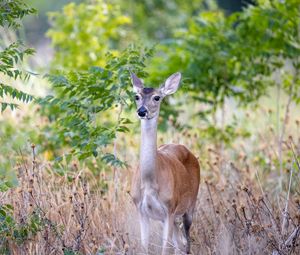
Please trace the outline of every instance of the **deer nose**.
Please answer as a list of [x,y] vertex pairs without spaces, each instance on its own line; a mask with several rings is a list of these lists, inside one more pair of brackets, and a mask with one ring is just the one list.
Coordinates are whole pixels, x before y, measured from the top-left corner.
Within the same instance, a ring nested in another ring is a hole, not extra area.
[[147,113],[147,109],[143,106],[139,108],[137,112],[140,117],[145,117]]

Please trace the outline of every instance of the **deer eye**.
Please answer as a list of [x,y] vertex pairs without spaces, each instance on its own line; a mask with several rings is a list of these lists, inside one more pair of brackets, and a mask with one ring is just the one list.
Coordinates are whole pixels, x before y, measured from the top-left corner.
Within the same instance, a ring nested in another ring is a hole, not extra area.
[[137,102],[140,98],[138,95],[135,95],[135,99]]
[[155,101],[159,101],[160,100],[160,96],[155,96],[154,99]]

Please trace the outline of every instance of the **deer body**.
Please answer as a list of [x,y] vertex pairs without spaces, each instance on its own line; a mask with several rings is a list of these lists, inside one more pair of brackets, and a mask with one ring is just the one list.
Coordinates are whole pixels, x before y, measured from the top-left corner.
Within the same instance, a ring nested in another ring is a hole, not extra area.
[[142,179],[141,166],[137,169],[133,183],[132,192],[132,196],[136,205],[141,212],[150,218],[157,220],[164,221],[167,215],[171,213],[176,217],[181,216],[189,210],[189,208],[194,208],[198,191],[199,179],[198,174],[199,172],[198,161],[188,149],[182,145],[168,144],[160,147],[157,151],[157,167],[152,170],[156,172],[156,181],[150,184],[144,184]]
[[178,249],[182,249],[179,238],[179,231],[175,223],[175,219],[179,217],[183,217],[183,221],[186,239],[186,252],[189,253],[190,249],[190,244],[189,231],[197,196],[200,179],[200,169],[198,161],[194,155],[183,145],[173,144],[162,145],[157,149],[157,129],[160,101],[164,96],[175,92],[178,87],[181,75],[177,73],[169,78],[166,82],[164,87],[158,89],[144,88],[141,81],[132,73],[132,78],[135,91],[138,108],[138,114],[141,119],[141,131],[140,162],[139,166],[134,174],[131,193],[135,204],[139,210],[141,230],[141,239],[143,247],[147,252],[149,239],[149,219],[158,220],[163,222],[163,254],[167,254],[171,242]]

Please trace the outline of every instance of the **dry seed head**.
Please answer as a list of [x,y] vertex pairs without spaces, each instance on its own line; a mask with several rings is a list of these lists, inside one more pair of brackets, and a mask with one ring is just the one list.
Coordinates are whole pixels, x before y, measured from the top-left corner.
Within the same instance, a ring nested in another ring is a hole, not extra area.
[[258,224],[254,224],[254,226],[253,224],[251,229],[253,233],[258,233],[264,230],[262,226]]
[[245,186],[243,186],[242,189],[243,191],[248,192],[249,192],[249,189]]

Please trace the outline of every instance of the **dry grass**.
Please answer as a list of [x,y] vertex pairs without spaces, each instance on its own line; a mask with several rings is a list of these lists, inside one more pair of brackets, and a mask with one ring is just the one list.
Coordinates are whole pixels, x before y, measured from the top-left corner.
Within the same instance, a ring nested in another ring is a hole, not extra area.
[[[123,174],[119,178],[117,190],[112,181],[108,181],[109,185],[109,190],[105,195],[101,195],[95,179],[87,172],[76,170],[73,176],[61,176],[53,172],[50,165],[39,163],[34,154],[32,162],[23,161],[18,167],[18,174],[19,186],[3,194],[0,200],[1,204],[8,203],[14,205],[14,217],[20,226],[31,221],[33,215],[38,217],[37,233],[28,235],[20,241],[12,236],[7,238],[7,242],[2,244],[7,246],[12,254],[141,254],[139,246],[139,228],[136,211],[131,201],[129,191],[130,170],[123,170]],[[195,215],[192,227],[192,248],[193,254],[295,254],[300,254],[299,242],[300,228],[300,205],[294,194],[297,190],[291,192],[285,212],[286,193],[276,194],[264,189],[267,183],[262,183],[257,175],[246,162],[244,158],[238,159],[236,165],[230,162],[210,148],[208,152],[210,161],[201,164],[207,167],[202,174],[202,181]],[[159,225],[155,224],[152,228],[151,245],[150,249],[152,254],[158,254],[160,247],[159,234],[161,230]],[[110,176],[102,176],[102,178],[110,179]],[[283,225],[284,215],[287,220]],[[242,167],[237,167],[239,161]]]

